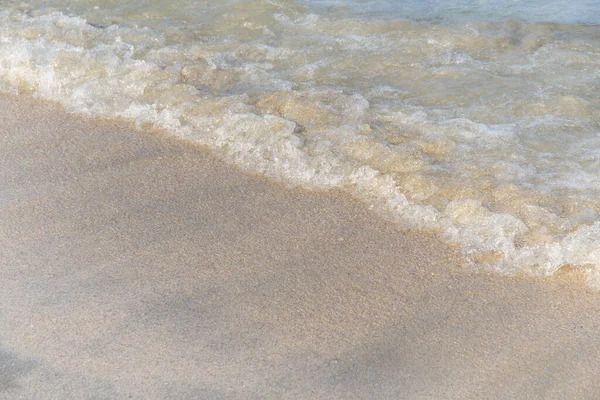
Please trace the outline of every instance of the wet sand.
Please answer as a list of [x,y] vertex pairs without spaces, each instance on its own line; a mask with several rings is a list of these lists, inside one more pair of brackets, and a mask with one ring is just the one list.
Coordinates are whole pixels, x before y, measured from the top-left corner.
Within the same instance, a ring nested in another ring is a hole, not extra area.
[[575,273],[549,280],[470,273],[460,266],[458,257],[434,238],[414,232],[403,233],[345,196],[289,189],[243,173],[214,159],[202,149],[160,135],[134,131],[125,124],[72,117],[57,105],[6,95],[0,98],[0,398],[45,399],[85,398],[106,399],[223,399],[249,398],[332,399],[399,399],[600,398],[600,294],[588,290]]

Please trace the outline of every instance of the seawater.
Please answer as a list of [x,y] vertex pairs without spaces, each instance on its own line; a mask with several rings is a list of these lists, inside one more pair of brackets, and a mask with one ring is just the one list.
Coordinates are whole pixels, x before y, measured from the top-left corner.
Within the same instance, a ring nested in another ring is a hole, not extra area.
[[599,1],[500,1],[284,0],[132,0],[0,2],[0,90],[59,101],[71,112],[95,116],[125,118],[144,128],[155,128],[209,148],[212,152],[244,169],[293,185],[313,189],[341,189],[364,201],[382,215],[408,228],[435,231],[445,242],[458,244],[470,264],[507,273],[551,275],[566,265],[586,270],[591,286],[600,287],[600,9]]

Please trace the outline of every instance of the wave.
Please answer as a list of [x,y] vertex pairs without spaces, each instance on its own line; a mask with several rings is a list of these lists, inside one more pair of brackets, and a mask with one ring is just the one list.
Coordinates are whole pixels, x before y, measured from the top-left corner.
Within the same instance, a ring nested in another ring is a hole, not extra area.
[[319,190],[342,189],[373,207],[377,212],[407,228],[436,231],[446,242],[459,244],[469,263],[502,272],[550,275],[568,264],[586,269],[591,286],[600,287],[600,199],[599,127],[600,27],[512,21],[443,24],[429,21],[354,16],[345,12],[317,13],[294,1],[234,1],[218,7],[191,2],[185,10],[166,10],[144,1],[138,8],[73,12],[15,4],[0,11],[0,90],[57,101],[76,114],[133,120],[140,128],[154,128],[205,146],[222,158],[250,171],[296,186]]

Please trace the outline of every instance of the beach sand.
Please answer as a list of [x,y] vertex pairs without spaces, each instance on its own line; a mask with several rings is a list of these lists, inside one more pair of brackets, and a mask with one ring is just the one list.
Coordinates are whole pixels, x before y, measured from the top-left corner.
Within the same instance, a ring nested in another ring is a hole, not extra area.
[[87,398],[102,399],[217,399],[221,398],[374,399],[600,398],[600,295],[588,289],[576,273],[550,279],[502,276],[470,272],[460,265],[459,257],[433,237],[413,232],[405,233],[368,211],[366,207],[338,193],[315,193],[287,188],[241,172],[215,159],[206,150],[154,133],[137,132],[123,123],[72,117],[56,105],[18,96],[0,96],[0,398],[45,399]]

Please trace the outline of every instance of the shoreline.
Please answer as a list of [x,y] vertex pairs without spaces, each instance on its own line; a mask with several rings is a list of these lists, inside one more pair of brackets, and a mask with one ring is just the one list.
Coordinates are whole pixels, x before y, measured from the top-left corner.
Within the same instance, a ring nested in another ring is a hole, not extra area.
[[285,188],[222,163],[197,146],[160,135],[139,133],[122,123],[71,116],[56,104],[4,94],[0,98],[0,254],[3,289],[0,293],[0,397],[13,398],[231,398],[594,398],[600,394],[600,339],[596,334],[600,318],[600,295],[586,288],[575,273],[549,279],[471,273],[460,267],[455,253],[432,237],[416,232],[404,232],[344,195]]

